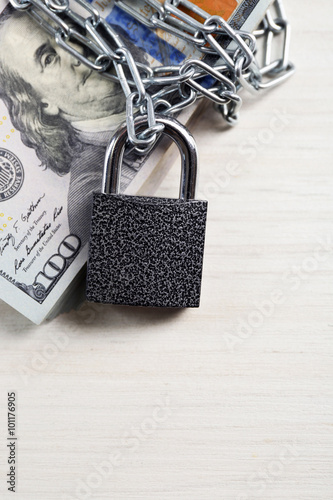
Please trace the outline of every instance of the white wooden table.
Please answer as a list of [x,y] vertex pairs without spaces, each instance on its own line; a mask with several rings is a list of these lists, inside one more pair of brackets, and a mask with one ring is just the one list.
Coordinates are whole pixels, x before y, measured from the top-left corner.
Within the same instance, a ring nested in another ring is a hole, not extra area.
[[[71,312],[37,328],[2,302],[0,306],[0,430],[0,499],[14,498],[6,489],[6,393],[14,389],[18,394],[18,491],[14,497],[23,500],[103,499],[128,500],[333,500],[332,374],[333,295],[332,64],[332,2],[324,0],[320,3],[291,0],[286,7],[293,26],[292,56],[298,71],[291,81],[256,101],[247,95],[238,128],[228,129],[209,107],[192,131],[197,138],[201,159],[200,194],[209,199],[209,216],[201,308],[197,310],[174,311],[129,309],[87,305],[79,312]],[[158,192],[171,197],[177,189],[177,163]]]

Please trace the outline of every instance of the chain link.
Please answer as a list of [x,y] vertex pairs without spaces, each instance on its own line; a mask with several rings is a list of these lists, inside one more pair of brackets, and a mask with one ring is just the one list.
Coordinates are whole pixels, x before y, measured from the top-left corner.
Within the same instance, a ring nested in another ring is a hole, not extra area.
[[[91,69],[120,84],[126,98],[127,124],[129,141],[138,154],[146,154],[153,146],[164,125],[156,123],[155,112],[169,115],[176,113],[193,104],[197,99],[205,97],[213,101],[225,120],[232,126],[237,122],[242,100],[238,93],[242,88],[256,94],[281,83],[293,74],[295,66],[289,61],[290,27],[280,0],[274,2],[276,17],[269,11],[256,31],[252,34],[234,29],[220,16],[212,16],[188,0],[166,0],[162,3],[157,0],[145,0],[152,10],[151,17],[146,17],[132,7],[129,1],[115,0],[117,6],[151,29],[161,29],[191,44],[202,57],[209,55],[210,64],[199,58],[187,60],[178,66],[174,65],[154,67],[135,61],[129,49],[116,32],[87,0],[74,0],[73,4],[79,5],[81,14],[71,8],[68,0],[9,0],[17,10],[25,11],[54,38],[57,44]],[[147,128],[138,134],[135,130],[135,117],[138,113],[147,116]],[[282,42],[282,55],[272,60],[273,46],[279,37]],[[259,65],[256,55],[258,38],[263,40],[263,65]],[[190,14],[198,16],[204,21],[199,21]]]

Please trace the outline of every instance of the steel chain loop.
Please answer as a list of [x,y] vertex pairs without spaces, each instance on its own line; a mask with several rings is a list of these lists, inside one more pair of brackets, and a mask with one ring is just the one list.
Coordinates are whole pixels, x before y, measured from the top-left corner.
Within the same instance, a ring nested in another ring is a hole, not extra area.
[[[192,44],[198,53],[210,56],[210,64],[199,58],[191,58],[178,66],[174,65],[154,67],[135,61],[128,47],[116,32],[87,0],[73,0],[72,4],[80,7],[79,12],[72,9],[68,0],[9,0],[14,8],[26,12],[55,39],[56,43],[89,68],[120,84],[126,98],[127,124],[129,141],[138,154],[144,154],[152,148],[164,125],[156,123],[155,112],[170,115],[181,111],[192,104],[199,98],[205,97],[213,101],[225,120],[231,125],[236,124],[242,100],[238,93],[242,88],[256,94],[281,83],[293,74],[294,66],[289,60],[290,29],[281,0],[274,0],[275,17],[269,10],[258,28],[253,34],[233,29],[221,16],[212,16],[188,0],[146,0],[152,11],[151,17],[146,17],[132,7],[129,0],[115,0],[117,6],[151,29],[161,29]],[[147,116],[147,129],[136,134],[134,118],[138,113]],[[273,46],[279,37],[282,42],[282,55],[276,59],[272,59]],[[259,64],[256,57],[257,41],[260,37],[263,42],[263,65]],[[203,23],[185,12],[183,8],[201,18]]]

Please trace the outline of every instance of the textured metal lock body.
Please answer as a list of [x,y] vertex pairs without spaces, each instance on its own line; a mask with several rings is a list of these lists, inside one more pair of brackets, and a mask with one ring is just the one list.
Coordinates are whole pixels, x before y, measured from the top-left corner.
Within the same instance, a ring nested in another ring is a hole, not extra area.
[[[184,127],[171,118],[157,117],[157,123],[163,123],[165,127],[164,132],[176,142],[182,155],[182,173],[179,199],[123,195],[118,192],[122,154],[127,136],[125,128],[118,131],[109,144],[106,158],[102,193],[94,193],[87,279],[87,300],[94,302],[124,305],[161,307],[199,307],[207,209],[207,201],[194,200],[197,169],[197,154],[194,139]],[[140,118],[136,123],[136,128],[147,123]]]

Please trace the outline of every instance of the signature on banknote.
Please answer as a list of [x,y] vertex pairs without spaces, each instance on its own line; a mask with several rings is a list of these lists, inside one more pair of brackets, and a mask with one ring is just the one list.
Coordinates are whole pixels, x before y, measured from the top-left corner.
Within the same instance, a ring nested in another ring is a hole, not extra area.
[[3,237],[0,237],[0,256],[2,256],[7,248],[14,247],[15,245],[15,238],[10,232],[9,234]]
[[38,198],[35,202],[31,202],[30,206],[24,214],[21,214],[21,220],[24,222],[28,222],[31,216],[36,210],[40,204],[41,202],[45,197],[46,196],[44,192],[44,194]]

